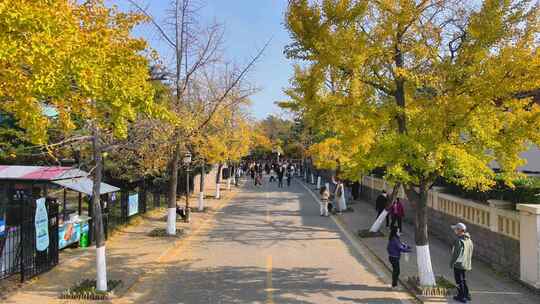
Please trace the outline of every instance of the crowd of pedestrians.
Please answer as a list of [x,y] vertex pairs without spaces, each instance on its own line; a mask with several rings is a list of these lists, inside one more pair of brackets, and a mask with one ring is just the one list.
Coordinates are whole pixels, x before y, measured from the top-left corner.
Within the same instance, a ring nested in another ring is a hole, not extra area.
[[286,182],[287,188],[291,186],[293,176],[299,175],[302,169],[300,164],[290,161],[284,160],[286,161],[272,161],[274,162],[267,161],[263,161],[247,163],[244,164],[244,169],[249,172],[250,176],[253,181],[255,186],[263,186],[263,174],[269,175],[268,183],[272,183],[277,182],[278,188],[284,188],[284,182]]

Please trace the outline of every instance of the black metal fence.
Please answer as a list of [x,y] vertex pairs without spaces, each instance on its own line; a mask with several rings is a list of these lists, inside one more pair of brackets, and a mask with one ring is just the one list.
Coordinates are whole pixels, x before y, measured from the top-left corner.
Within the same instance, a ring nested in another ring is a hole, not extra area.
[[29,200],[20,205],[19,209],[21,221],[17,226],[7,226],[5,233],[0,238],[0,279],[6,278],[18,273],[20,273],[21,281],[25,281],[51,269],[58,264],[58,213],[59,207],[55,200],[47,200],[45,204],[47,211],[48,244],[45,250],[39,251],[36,247],[36,226],[35,222],[36,204],[36,200]]
[[[163,189],[156,187],[146,187],[142,186],[137,188],[132,191],[123,191],[113,197],[109,197],[108,202],[104,211],[104,221],[106,238],[109,234],[109,233],[121,226],[129,223],[130,219],[138,215],[146,213],[162,206],[166,206],[166,195]],[[131,202],[130,204],[130,197],[132,197],[137,195],[137,203],[135,207]]]

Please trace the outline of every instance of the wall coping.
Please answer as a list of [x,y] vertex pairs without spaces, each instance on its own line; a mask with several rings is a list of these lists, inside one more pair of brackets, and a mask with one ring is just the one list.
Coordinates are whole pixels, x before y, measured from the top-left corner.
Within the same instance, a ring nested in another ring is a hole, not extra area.
[[521,211],[522,212],[526,212],[537,215],[540,215],[540,205],[534,204],[517,204],[517,210]]

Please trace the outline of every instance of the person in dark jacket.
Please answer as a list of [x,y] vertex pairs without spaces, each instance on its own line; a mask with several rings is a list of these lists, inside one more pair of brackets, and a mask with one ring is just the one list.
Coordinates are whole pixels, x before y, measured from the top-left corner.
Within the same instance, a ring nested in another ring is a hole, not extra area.
[[[378,218],[383,211],[387,206],[388,202],[387,194],[385,190],[383,190],[376,200],[376,205],[375,207],[377,212],[377,216],[376,219]],[[387,215],[386,220],[386,227],[389,227],[389,218]]]
[[456,286],[457,286],[458,294],[453,299],[461,303],[465,303],[472,300],[469,291],[466,281],[466,272],[472,270],[472,258],[474,246],[470,236],[466,231],[467,229],[465,224],[461,223],[456,224],[451,226],[457,237],[453,245],[450,266],[454,271]]
[[278,177],[278,186],[279,188],[283,188],[283,180],[285,172],[285,171],[284,167],[280,166],[279,165],[277,173]]
[[399,234],[397,227],[392,226],[389,237],[389,241],[387,247],[387,251],[389,256],[389,260],[392,266],[392,286],[393,288],[397,287],[400,273],[400,261],[401,253],[406,252],[411,252],[411,247],[406,244],[401,242]]

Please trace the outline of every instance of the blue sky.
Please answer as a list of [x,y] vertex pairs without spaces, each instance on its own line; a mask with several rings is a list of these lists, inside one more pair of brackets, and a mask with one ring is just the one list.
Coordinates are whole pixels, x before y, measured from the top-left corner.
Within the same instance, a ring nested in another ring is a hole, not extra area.
[[[253,70],[248,76],[249,81],[262,90],[252,97],[253,103],[251,108],[255,118],[263,118],[272,113],[279,113],[280,109],[273,102],[285,99],[283,88],[287,87],[289,78],[292,74],[292,64],[283,56],[283,48],[290,40],[287,32],[283,25],[283,17],[287,0],[204,0],[204,7],[198,12],[202,22],[215,20],[225,25],[225,58],[241,65],[249,61],[266,42],[272,37],[272,40],[264,55]],[[166,11],[169,6],[169,0],[139,0],[139,3],[148,7],[152,15],[158,20],[163,21],[166,17]],[[165,53],[166,45],[158,39],[158,34],[148,26],[138,29],[137,34],[146,37],[153,48],[157,49],[161,53]],[[110,0],[123,9],[130,9],[128,1],[124,0]]]

